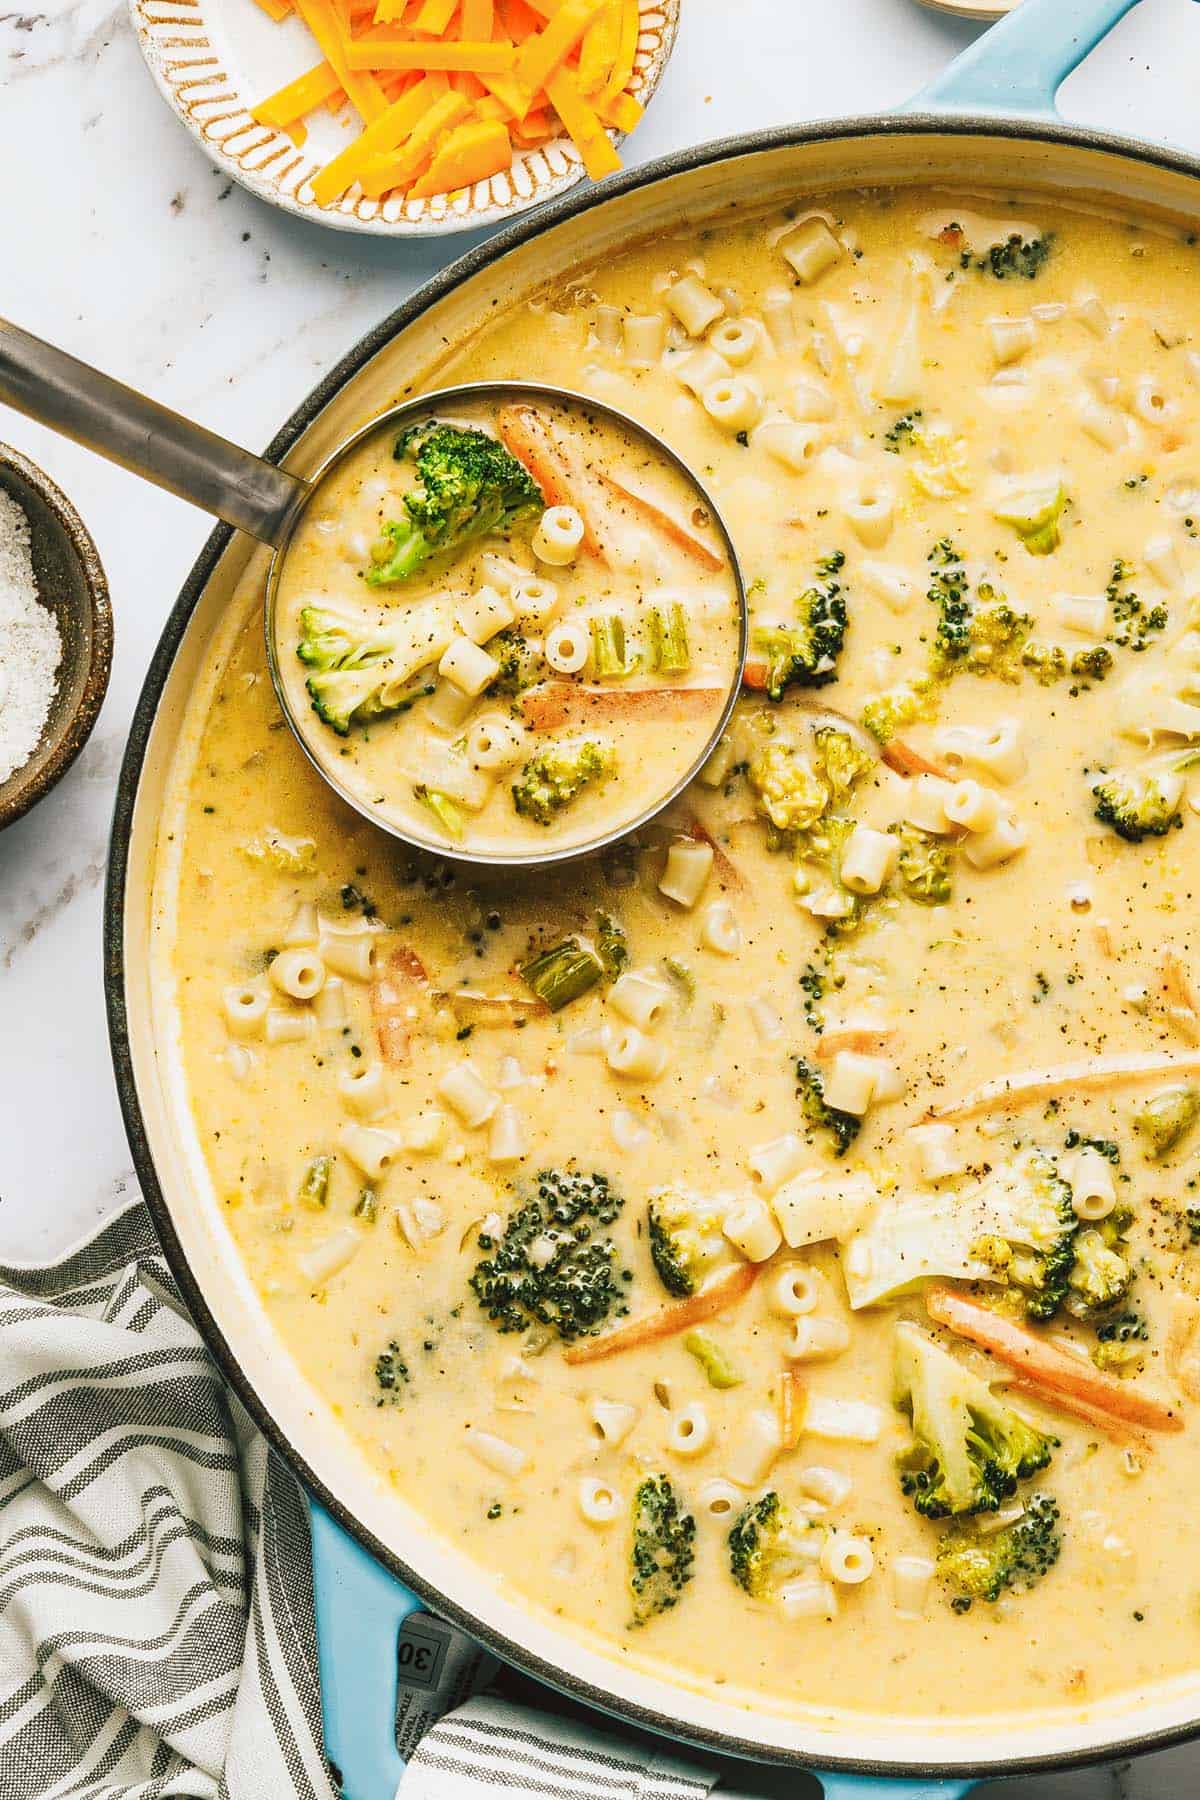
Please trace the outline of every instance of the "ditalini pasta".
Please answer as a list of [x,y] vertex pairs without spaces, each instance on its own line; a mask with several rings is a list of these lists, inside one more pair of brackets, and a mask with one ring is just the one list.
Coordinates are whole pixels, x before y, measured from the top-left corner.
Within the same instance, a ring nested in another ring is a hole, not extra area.
[[[440,854],[403,853],[330,795],[280,724],[261,644],[261,590],[247,578],[196,698],[167,805],[155,917],[182,1019],[163,1077],[187,1087],[219,1232],[227,1229],[308,1406],[466,1573],[635,1671],[802,1723],[904,1717],[925,1733],[1093,1715],[1193,1679],[1200,1655],[1193,1558],[1200,1382],[1200,767],[1200,357],[1188,336],[1200,289],[1200,251],[1160,218],[1139,227],[1017,196],[900,192],[796,198],[786,215],[727,215],[623,248],[525,306],[507,302],[428,379],[536,377],[596,394],[662,433],[703,475],[733,531],[752,607],[744,690],[701,777],[636,838],[537,875],[467,872]],[[646,513],[608,508],[561,471],[515,531],[490,532],[410,589],[371,586],[416,467],[376,444],[312,525],[309,572],[286,606],[378,607],[394,663],[376,686],[333,620],[290,673],[363,717],[326,737],[331,760],[399,783],[439,844],[439,814],[496,843],[558,831],[514,810],[512,792],[539,753],[595,743],[634,793],[711,728],[705,689],[723,654],[710,524],[667,493],[637,566],[600,561]],[[618,794],[606,781],[554,816],[591,829]],[[594,446],[590,478],[610,497],[637,472]],[[548,468],[535,420],[508,436]]]

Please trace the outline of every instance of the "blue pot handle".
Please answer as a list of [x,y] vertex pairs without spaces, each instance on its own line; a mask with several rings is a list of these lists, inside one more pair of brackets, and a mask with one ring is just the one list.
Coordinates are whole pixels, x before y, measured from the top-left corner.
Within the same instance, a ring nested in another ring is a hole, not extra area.
[[984,33],[937,78],[909,101],[901,111],[1056,116],[1055,95],[1065,79],[1138,0],[1023,0],[1018,7]]
[[353,1539],[315,1502],[311,1502],[313,1577],[326,1756],[340,1775],[344,1800],[392,1800],[405,1766],[396,1745],[399,1631],[407,1616],[420,1608],[419,1600]]

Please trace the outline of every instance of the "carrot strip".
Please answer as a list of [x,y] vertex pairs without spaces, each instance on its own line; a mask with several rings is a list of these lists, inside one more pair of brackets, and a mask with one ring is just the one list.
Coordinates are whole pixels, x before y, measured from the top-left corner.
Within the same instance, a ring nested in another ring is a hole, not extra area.
[[494,26],[494,0],[462,0],[462,10],[460,22],[460,31],[462,39],[472,41],[487,41],[492,37]]
[[564,1351],[564,1361],[574,1365],[590,1363],[667,1338],[713,1317],[749,1294],[762,1265],[744,1262],[733,1265],[717,1274],[695,1294],[664,1306],[655,1312],[582,1342],[568,1345]]
[[417,991],[428,987],[428,977],[423,961],[409,945],[399,945],[392,950],[385,970],[376,976],[370,988],[371,1008],[381,1052],[385,1062],[393,1066],[407,1063],[410,1059],[412,1028],[417,1016]]
[[632,718],[675,719],[716,714],[724,697],[723,689],[708,687],[660,687],[631,689],[623,686],[600,687],[571,681],[545,681],[525,691],[521,698],[523,723],[532,731],[551,731],[568,724],[584,727],[603,722],[618,722]]
[[600,472],[601,479],[647,522],[651,524],[676,547],[711,571],[722,571],[726,566],[726,558],[695,532],[647,496],[631,488],[603,468]]
[[399,41],[391,37],[383,38],[376,32],[368,31],[355,40],[346,52],[349,67],[360,70],[481,71],[503,74],[512,72],[517,54],[511,47],[493,43]]
[[919,774],[931,774],[944,779],[949,778],[945,768],[929,759],[901,740],[894,739],[882,747],[880,754],[881,761],[895,772],[903,776],[911,776]]
[[581,489],[583,484],[569,454],[546,421],[532,407],[519,405],[502,409],[497,416],[496,427],[502,442],[527,469],[542,490],[548,505],[571,504],[581,513],[584,523],[583,548],[602,562],[607,561],[598,539],[594,523],[589,516]]
[[926,1291],[925,1302],[929,1317],[985,1350],[1016,1371],[1022,1385],[1053,1403],[1083,1405],[1114,1420],[1145,1429],[1179,1431],[1185,1427],[1180,1413],[1168,1403],[1098,1369],[1089,1362],[1078,1359],[993,1310],[949,1288],[935,1285]]
[[507,129],[501,121],[466,121],[450,132],[436,153],[427,173],[410,188],[409,197],[414,199],[464,188],[490,176],[509,166],[511,161],[511,146]]
[[724,885],[739,889],[744,886],[741,871],[713,836],[696,813],[689,810],[685,816],[684,827],[685,835],[708,846],[713,851],[714,865]]
[[802,1436],[806,1394],[801,1377],[792,1369],[785,1369],[780,1374],[776,1394],[776,1407],[780,1430],[781,1450],[794,1451],[799,1445]]
[[620,158],[605,132],[597,113],[581,94],[574,74],[565,67],[558,67],[546,80],[546,90],[555,109],[582,156],[586,170],[592,179],[598,180],[620,168]]
[[318,204],[327,205],[363,174],[374,160],[396,150],[421,122],[422,118],[447,92],[445,75],[428,76],[391,105],[350,144],[321,169],[312,184]]
[[263,125],[285,128],[339,92],[341,83],[329,62],[321,61],[302,75],[274,92],[252,109],[252,116]]
[[366,124],[370,124],[387,110],[386,99],[372,76],[351,69],[346,61],[345,42],[337,20],[327,0],[295,0],[295,7],[315,39],[325,58],[336,72],[342,87]]
[[1096,1090],[1136,1081],[1200,1073],[1200,1050],[1180,1055],[1161,1053],[1103,1057],[992,1078],[956,1101],[934,1104],[925,1113],[926,1120],[962,1119],[993,1110],[1015,1110],[1062,1091]]
[[604,5],[606,0],[565,0],[543,30],[532,37],[523,47],[518,60],[517,74],[522,83],[532,90],[547,84],[548,80],[578,45],[591,21]]
[[292,10],[291,0],[256,0],[256,3],[267,16],[274,22],[278,23],[285,19]]

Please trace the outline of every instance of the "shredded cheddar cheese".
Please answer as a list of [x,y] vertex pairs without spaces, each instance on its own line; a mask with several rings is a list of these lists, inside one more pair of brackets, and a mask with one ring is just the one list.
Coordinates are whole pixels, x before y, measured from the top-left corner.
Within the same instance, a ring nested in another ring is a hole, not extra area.
[[644,110],[631,91],[639,27],[639,0],[348,0],[253,0],[275,21],[298,14],[316,41],[322,60],[251,109],[258,123],[286,132],[298,146],[305,141],[307,115],[324,105],[337,116],[349,104],[362,122],[359,134],[319,170],[311,183],[318,205],[331,206],[357,182],[368,199],[398,193],[414,200],[461,190],[511,167],[514,151],[539,145],[565,132],[576,145],[588,174],[597,180],[621,167],[609,130],[632,131]]

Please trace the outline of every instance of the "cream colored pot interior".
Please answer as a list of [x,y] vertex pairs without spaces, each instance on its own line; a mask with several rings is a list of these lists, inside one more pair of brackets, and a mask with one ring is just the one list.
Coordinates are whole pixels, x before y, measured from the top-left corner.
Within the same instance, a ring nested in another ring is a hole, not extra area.
[[[1200,1678],[1099,1708],[1042,1720],[942,1724],[926,1718],[806,1719],[724,1705],[622,1667],[553,1625],[533,1620],[481,1578],[479,1568],[429,1538],[403,1502],[356,1453],[278,1345],[226,1232],[185,1102],[169,964],[172,909],[172,787],[195,747],[185,726],[189,696],[211,667],[235,590],[246,576],[265,575],[267,555],[239,536],[227,547],[196,607],[166,682],[144,760],[134,814],[124,928],[125,978],[132,1058],[148,1144],[180,1245],[222,1335],[261,1407],[334,1500],[429,1585],[492,1633],[620,1707],[676,1721],[682,1734],[757,1745],[778,1756],[978,1769],[983,1764],[1083,1753],[1183,1729],[1200,1714]],[[957,188],[1054,192],[1075,202],[1195,220],[1200,214],[1200,183],[1190,176],[1107,151],[1028,139],[905,130],[879,135],[852,135],[749,152],[668,178],[567,219],[472,275],[403,330],[341,388],[288,456],[288,465],[306,474],[367,419],[419,388],[436,386],[448,343],[457,345],[495,309],[631,240],[732,205],[757,207],[859,185],[944,181]],[[157,891],[152,888],[155,855],[162,851]]]

